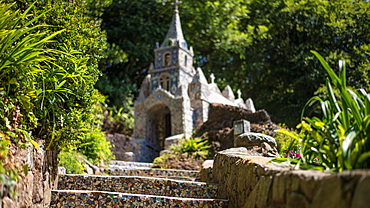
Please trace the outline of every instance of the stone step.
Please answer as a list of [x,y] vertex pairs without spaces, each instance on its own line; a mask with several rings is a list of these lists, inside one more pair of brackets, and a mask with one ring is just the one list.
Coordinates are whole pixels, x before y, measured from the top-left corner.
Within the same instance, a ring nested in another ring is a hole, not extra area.
[[218,186],[216,184],[212,184],[201,182],[194,182],[150,177],[128,176],[109,176],[87,175],[59,175],[58,190],[80,190],[101,191],[116,192],[138,194],[144,194],[162,196],[182,197],[191,198],[215,198],[217,195]]
[[150,168],[150,169],[146,168],[134,169],[128,169],[118,168],[113,167],[106,170],[105,173],[109,175],[116,176],[141,176],[158,177],[163,178],[180,179],[191,180],[200,178],[200,172],[198,171],[187,170],[165,169]]
[[128,169],[137,168],[151,168],[153,164],[154,163],[150,163],[136,162],[124,161],[112,160],[109,164],[110,167],[116,167]]
[[228,201],[221,199],[210,199],[188,198],[184,198],[163,196],[159,196],[136,194],[132,194],[112,192],[97,191],[75,190],[56,190],[52,192],[52,198],[51,202],[50,207],[61,207],[65,208],[86,207],[145,207],[149,208],[154,207],[184,207],[223,208],[227,208]]

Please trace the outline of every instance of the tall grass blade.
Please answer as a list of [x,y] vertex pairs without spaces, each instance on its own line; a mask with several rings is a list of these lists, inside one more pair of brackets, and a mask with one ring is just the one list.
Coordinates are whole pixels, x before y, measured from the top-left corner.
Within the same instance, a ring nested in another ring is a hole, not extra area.
[[340,82],[339,78],[335,73],[330,67],[329,65],[319,53],[315,51],[311,50],[311,54],[312,53],[317,57],[324,68],[327,72],[331,79],[333,83],[337,86]]

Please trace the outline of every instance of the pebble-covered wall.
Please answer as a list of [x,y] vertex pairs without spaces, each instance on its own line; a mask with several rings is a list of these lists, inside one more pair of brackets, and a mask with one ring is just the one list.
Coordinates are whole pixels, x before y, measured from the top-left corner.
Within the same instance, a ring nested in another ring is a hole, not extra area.
[[[37,149],[33,146],[29,146],[23,149],[13,144],[8,146],[9,155],[3,164],[11,165],[20,170],[19,179],[16,185],[10,189],[17,194],[14,196],[8,192],[7,186],[1,183],[0,184],[0,207],[5,208],[42,208],[46,207],[50,204],[52,184],[50,182],[50,176],[48,172],[43,173],[43,169],[45,164],[46,152],[44,149],[44,144],[42,140],[37,141],[37,142],[41,149]],[[22,170],[21,172],[22,166],[28,166],[28,171],[26,175]]]
[[299,170],[291,170],[288,166],[269,162],[271,158],[252,156],[247,156],[232,150],[236,150],[239,148],[235,148],[221,152],[216,155],[213,166],[213,182],[218,184],[218,194],[224,198],[229,199],[229,207],[242,208],[258,207],[293,208],[305,208],[309,207],[320,208],[327,208],[331,207],[340,208],[362,208],[369,207],[370,201],[370,170],[343,171],[342,173],[333,173],[317,171]]

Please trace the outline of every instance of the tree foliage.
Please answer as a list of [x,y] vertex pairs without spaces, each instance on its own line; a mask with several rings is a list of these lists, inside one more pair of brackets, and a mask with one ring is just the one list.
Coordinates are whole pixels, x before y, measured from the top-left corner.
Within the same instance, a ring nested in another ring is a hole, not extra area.
[[97,86],[102,93],[108,96],[109,104],[118,108],[125,107],[125,112],[130,107],[127,103],[131,103],[131,93],[137,93],[137,86],[141,84],[141,81],[146,74],[150,64],[153,60],[153,50],[156,42],[160,42],[164,37],[168,28],[168,25],[171,19],[171,12],[166,11],[171,7],[163,5],[156,0],[143,0],[139,1],[121,0],[113,0],[111,5],[105,9],[102,18],[102,29],[106,31],[110,47],[107,51],[107,57],[101,63],[101,67],[104,74],[99,81]]
[[[274,121],[284,122],[294,126],[299,120],[299,114],[305,103],[319,87],[323,81],[325,75],[317,70],[320,66],[318,62],[309,51],[314,50],[318,51],[325,56],[330,64],[339,58],[344,59],[348,62],[349,85],[358,87],[369,88],[369,14],[370,2],[363,0],[316,1],[310,0],[274,0],[270,1],[252,0],[243,0],[231,1],[223,0],[211,1],[189,0],[180,5],[180,12],[185,37],[189,45],[194,47],[196,66],[201,66],[206,74],[215,73],[218,83],[223,87],[228,83],[234,90],[241,88],[244,98],[251,97],[254,101],[257,108],[265,108],[271,115]],[[168,0],[145,0],[141,1],[113,1],[112,5],[103,13],[103,27],[107,32],[109,42],[120,49],[120,57],[114,61],[110,60],[104,63],[108,79],[118,87],[118,81],[112,81],[116,79],[128,84],[126,89],[134,90],[141,82],[153,58],[154,43],[162,41],[168,28],[173,7]]]
[[[369,37],[366,33],[368,26],[369,18],[368,11],[370,7],[369,3],[364,1],[269,1],[262,4],[258,1],[253,1],[248,8],[252,12],[240,22],[244,28],[262,26],[267,28],[264,35],[253,33],[253,42],[246,49],[245,68],[242,72],[242,77],[249,77],[250,83],[242,85],[242,90],[255,99],[257,106],[264,106],[279,122],[289,121],[290,116],[295,116],[290,122],[291,126],[299,119],[298,115],[304,104],[324,81],[324,74],[319,71],[320,65],[309,52],[312,48],[324,55],[331,64],[339,58],[349,61],[349,84],[356,87],[369,88],[369,82],[369,55]],[[351,62],[348,60],[356,60]]]
[[[369,88],[369,36],[367,32],[369,27],[369,3],[365,1],[314,1],[284,0],[263,1],[255,0],[242,0],[240,1],[204,1],[191,4],[184,12],[187,17],[185,31],[189,31],[188,39],[195,44],[195,52],[202,57],[198,60],[206,74],[214,73],[219,78],[218,82],[222,85],[228,84],[236,89],[241,88],[244,96],[253,98],[257,107],[266,109],[271,115],[274,121],[281,122],[286,122],[293,126],[299,119],[299,113],[307,100],[312,96],[324,79],[324,74],[318,70],[320,66],[318,62],[309,51],[314,49],[325,55],[330,63],[339,58],[351,61],[349,67],[349,84],[358,87]],[[194,22],[190,18],[194,16]]]

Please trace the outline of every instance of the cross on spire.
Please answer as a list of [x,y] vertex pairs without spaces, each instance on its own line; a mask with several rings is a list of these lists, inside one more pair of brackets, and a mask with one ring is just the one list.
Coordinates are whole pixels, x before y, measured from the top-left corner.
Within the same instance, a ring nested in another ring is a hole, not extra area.
[[242,94],[240,90],[240,89],[237,90],[238,98],[239,99],[241,99],[241,94]]
[[178,5],[182,3],[182,1],[175,0],[175,2],[171,3],[171,5],[175,5],[175,12],[178,12]]
[[212,83],[213,84],[215,80],[215,77],[213,73],[210,75],[211,84]]

